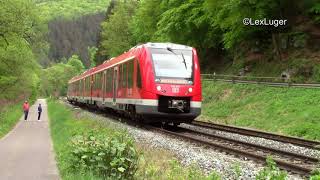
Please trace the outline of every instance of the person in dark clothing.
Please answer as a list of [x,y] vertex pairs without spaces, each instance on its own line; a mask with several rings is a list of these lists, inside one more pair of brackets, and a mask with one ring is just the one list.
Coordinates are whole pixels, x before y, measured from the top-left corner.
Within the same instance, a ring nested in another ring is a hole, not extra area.
[[25,122],[27,120],[29,109],[29,105],[28,101],[25,101],[23,105],[24,115],[25,115],[24,118]]
[[39,104],[38,109],[38,121],[40,121],[41,113],[42,113],[42,109],[41,104]]

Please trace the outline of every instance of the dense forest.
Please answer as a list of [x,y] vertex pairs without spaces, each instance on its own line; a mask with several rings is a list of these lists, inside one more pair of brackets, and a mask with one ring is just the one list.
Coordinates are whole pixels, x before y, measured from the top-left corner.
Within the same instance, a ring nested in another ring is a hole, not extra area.
[[[58,38],[52,36],[58,30],[53,27],[54,23],[58,28],[60,22],[66,22],[71,29],[85,29],[86,26],[91,26],[89,22],[98,23],[89,28],[89,34],[91,31],[92,36],[99,36],[99,23],[97,20],[101,21],[109,4],[109,0],[83,1],[75,3],[71,0],[63,0],[59,1],[47,0],[0,0],[1,5],[0,12],[0,109],[0,119],[2,119],[1,109],[11,104],[15,104],[27,99],[33,100],[40,95],[56,95],[65,94],[67,81],[73,76],[84,71],[84,66],[78,55],[76,55],[77,51],[71,52],[69,50],[65,57],[59,56],[59,60],[55,59],[54,54],[53,38]],[[82,35],[86,48],[80,47],[86,50],[86,56],[89,60],[93,58],[97,48],[91,46],[92,39],[88,40],[89,39]],[[92,13],[103,13],[99,15],[92,15]],[[73,26],[81,26],[79,27],[71,27]],[[96,32],[92,33],[96,28]],[[74,38],[81,39],[79,37]]]
[[[23,0],[1,0],[0,39],[0,103],[23,100],[31,96],[44,95],[65,95],[67,79],[88,68],[100,63],[104,60],[122,53],[137,44],[154,41],[161,42],[171,42],[189,45],[194,47],[198,50],[201,60],[202,72],[216,72],[226,74],[236,74],[244,68],[249,75],[278,76],[285,71],[289,73],[298,81],[320,81],[320,2],[316,0],[268,0],[264,1],[252,0],[227,0],[223,1],[213,0],[165,0],[161,1],[149,0],[100,0],[92,1],[86,0],[75,3],[71,0]],[[244,18],[261,19],[281,19],[289,21],[285,26],[246,26],[242,23]]]
[[[90,56],[88,48],[97,46],[99,37],[100,29],[101,31],[100,25],[105,17],[105,13],[99,13],[95,14],[85,15],[75,19],[70,20],[66,19],[56,19],[49,22],[48,26],[49,30],[48,39],[50,46],[48,57],[52,60],[50,61],[59,62],[64,58],[70,57],[74,54],[79,55],[86,67],[90,67]],[[48,65],[43,61],[43,65],[47,66]]]
[[[202,72],[217,72],[225,74],[237,74],[243,68],[247,69],[247,74],[263,76],[279,76],[283,72],[287,72],[298,81],[320,81],[320,53],[320,2],[316,0],[268,0],[264,1],[252,0],[228,0],[224,1],[208,0],[189,0],[185,1],[173,0],[157,1],[145,0],[143,1],[118,1],[112,15],[102,25],[103,30],[101,47],[98,53],[107,56],[115,56],[137,44],[151,41],[170,42],[185,44],[196,47],[201,56]],[[287,20],[289,22],[284,26],[244,26],[243,18]]]

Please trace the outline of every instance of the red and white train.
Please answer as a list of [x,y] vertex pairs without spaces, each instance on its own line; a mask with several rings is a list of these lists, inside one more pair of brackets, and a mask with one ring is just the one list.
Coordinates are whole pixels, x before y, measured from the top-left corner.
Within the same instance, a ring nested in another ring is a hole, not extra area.
[[177,124],[184,122],[189,122],[196,118],[201,112],[201,102],[202,98],[201,87],[200,68],[198,60],[197,51],[193,48],[188,46],[170,43],[148,43],[131,48],[128,52],[106,61],[102,64],[96,67],[90,69],[78,76],[72,78],[68,83],[68,92],[67,97],[70,102],[85,104],[104,109],[112,109],[118,112],[130,115],[132,117],[138,117],[145,122],[167,122]]

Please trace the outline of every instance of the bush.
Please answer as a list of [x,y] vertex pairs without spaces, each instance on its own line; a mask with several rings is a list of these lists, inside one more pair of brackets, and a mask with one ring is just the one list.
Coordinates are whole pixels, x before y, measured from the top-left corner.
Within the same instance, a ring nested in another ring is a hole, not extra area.
[[272,180],[285,180],[287,176],[287,173],[285,171],[281,171],[276,165],[276,163],[271,159],[273,158],[269,157],[266,159],[267,165],[268,166],[264,168],[260,171],[259,172],[256,177],[257,180],[267,180],[265,179]]
[[313,76],[312,77],[314,81],[319,82],[320,82],[320,65],[315,65],[313,68]]
[[95,176],[106,178],[107,177],[113,179],[132,179],[137,169],[138,159],[138,154],[133,145],[133,140],[128,137],[125,133],[116,133],[116,135],[111,137],[104,134],[98,132],[92,131],[88,133],[83,135],[76,135],[72,138],[71,143],[71,150],[72,150],[70,158],[71,164],[70,168],[74,171],[88,172],[89,171]]
[[320,178],[320,169],[318,168],[317,168],[311,172],[311,175],[309,179],[312,180],[319,180]]

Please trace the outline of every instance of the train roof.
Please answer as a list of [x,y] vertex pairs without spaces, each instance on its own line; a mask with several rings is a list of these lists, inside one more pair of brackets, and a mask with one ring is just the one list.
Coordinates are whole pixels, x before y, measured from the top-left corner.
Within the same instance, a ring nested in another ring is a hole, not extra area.
[[122,61],[122,60],[125,61],[134,58],[137,51],[142,48],[144,47],[151,48],[157,48],[161,49],[168,48],[175,49],[188,50],[192,50],[192,47],[184,45],[167,42],[168,43],[159,43],[147,42],[149,43],[142,44],[132,47],[129,51],[122,54],[116,57],[113,57],[108,60],[104,61],[102,64],[95,67],[91,68],[87,70],[81,74],[76,76],[71,79],[70,79],[68,83],[71,83],[77,81],[86,77],[94,73],[102,71],[108,67],[109,67]]

